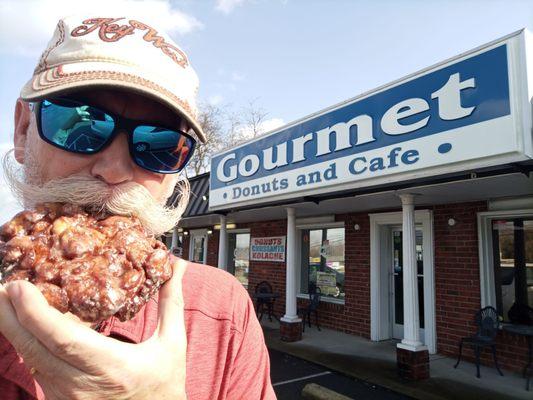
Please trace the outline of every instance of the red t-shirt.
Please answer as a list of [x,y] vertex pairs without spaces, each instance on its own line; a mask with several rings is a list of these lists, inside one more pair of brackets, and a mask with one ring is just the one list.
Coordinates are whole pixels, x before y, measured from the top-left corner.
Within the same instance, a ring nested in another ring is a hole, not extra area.
[[[256,316],[252,302],[246,290],[233,276],[219,269],[199,264],[188,263],[183,279],[183,286],[185,310],[185,321],[188,341],[186,367],[186,391],[188,400],[241,399],[276,399],[270,380],[270,363],[262,331]],[[33,379],[23,362],[6,339],[0,333],[0,399],[5,400],[45,398],[40,387]],[[102,334],[126,341],[137,343],[144,341],[151,337],[157,325],[157,300],[151,300],[133,320],[126,322],[121,322],[113,317],[104,322],[100,330]]]

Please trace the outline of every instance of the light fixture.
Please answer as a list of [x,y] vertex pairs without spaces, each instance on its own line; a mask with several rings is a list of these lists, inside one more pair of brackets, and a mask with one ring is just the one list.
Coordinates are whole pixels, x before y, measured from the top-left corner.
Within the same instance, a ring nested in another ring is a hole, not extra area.
[[357,231],[361,230],[360,229],[360,225],[359,224],[355,224],[354,226],[354,230]]
[[207,201],[207,196],[205,195],[202,196],[203,201]]
[[448,225],[452,227],[455,226],[457,221],[453,218],[449,218],[448,221]]
[[[226,229],[236,229],[236,224],[234,223],[230,223],[226,224]],[[216,230],[220,230],[221,226],[220,224],[215,224],[213,228]]]
[[185,235],[188,235],[190,233],[187,231],[183,231],[184,236]]
[[210,229],[208,230],[207,231],[208,236],[209,235],[213,233],[214,232]]

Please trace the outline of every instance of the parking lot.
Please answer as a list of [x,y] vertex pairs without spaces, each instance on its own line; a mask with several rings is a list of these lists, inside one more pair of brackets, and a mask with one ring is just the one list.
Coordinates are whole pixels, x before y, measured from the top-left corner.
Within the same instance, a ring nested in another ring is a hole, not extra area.
[[301,394],[304,387],[310,383],[315,383],[322,386],[354,399],[363,399],[367,400],[378,399],[392,399],[396,400],[403,399],[409,399],[409,397],[396,393],[384,388],[340,374],[323,367],[275,350],[269,349],[271,364],[271,379],[276,393],[279,400],[291,400],[301,398]]

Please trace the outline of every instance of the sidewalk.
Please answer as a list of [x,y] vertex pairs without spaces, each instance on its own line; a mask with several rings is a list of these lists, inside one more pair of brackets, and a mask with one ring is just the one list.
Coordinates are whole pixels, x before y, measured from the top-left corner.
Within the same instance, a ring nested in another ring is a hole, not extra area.
[[481,379],[475,377],[475,364],[462,361],[457,369],[452,368],[456,360],[440,355],[430,355],[430,380],[414,382],[407,382],[398,377],[396,367],[396,341],[373,342],[363,338],[324,328],[319,332],[314,325],[311,329],[307,327],[300,342],[287,343],[280,340],[278,321],[270,322],[264,317],[262,323],[266,343],[269,348],[287,353],[343,373],[418,399],[442,400],[447,399],[481,399],[485,400],[524,399],[533,400],[533,390],[525,391],[526,380],[519,374],[504,370],[501,377],[493,367],[481,366]]

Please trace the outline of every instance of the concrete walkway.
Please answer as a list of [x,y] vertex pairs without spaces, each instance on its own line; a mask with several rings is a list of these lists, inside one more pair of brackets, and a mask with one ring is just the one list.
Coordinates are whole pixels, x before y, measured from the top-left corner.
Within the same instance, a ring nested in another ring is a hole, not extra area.
[[533,399],[533,389],[525,390],[526,381],[520,374],[502,370],[505,376],[501,377],[493,367],[481,366],[481,379],[476,378],[476,369],[474,364],[462,361],[457,369],[452,368],[456,360],[438,355],[430,355],[430,380],[415,382],[407,382],[398,377],[396,367],[396,341],[373,342],[363,338],[324,328],[319,332],[314,325],[310,328],[306,327],[302,341],[291,343],[280,341],[278,321],[270,322],[264,317],[261,323],[265,334],[265,339],[269,348],[287,353],[343,373],[418,399],[442,400],[447,399],[469,399],[497,400],[510,399]]

